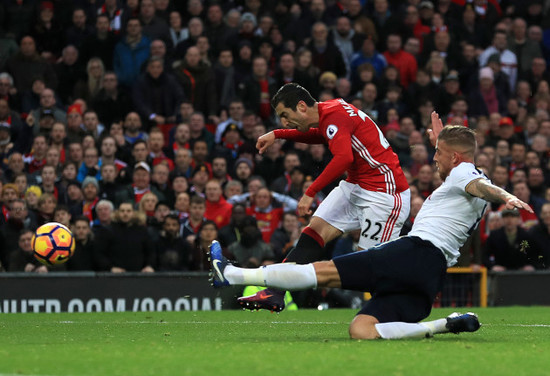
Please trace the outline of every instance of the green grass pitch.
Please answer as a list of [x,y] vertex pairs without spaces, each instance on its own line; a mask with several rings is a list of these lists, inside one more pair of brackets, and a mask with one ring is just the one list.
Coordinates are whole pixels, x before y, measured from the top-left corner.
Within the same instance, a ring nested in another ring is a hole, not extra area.
[[[158,312],[59,314],[5,314],[0,316],[0,375],[258,375],[405,375],[550,375],[550,307],[475,308],[483,325],[477,333],[447,334],[424,340],[356,341],[348,339],[347,328],[356,311],[333,309],[324,311],[306,310],[280,313],[231,311],[211,312]],[[443,317],[451,313],[452,309],[434,309],[431,319]]]

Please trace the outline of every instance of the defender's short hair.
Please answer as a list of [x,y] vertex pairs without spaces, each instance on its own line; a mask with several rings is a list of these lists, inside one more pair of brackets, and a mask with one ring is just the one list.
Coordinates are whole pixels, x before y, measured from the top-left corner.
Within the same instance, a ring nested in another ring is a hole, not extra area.
[[477,143],[475,136],[475,132],[467,127],[460,125],[446,125],[440,133],[437,139],[444,141],[448,144],[454,146],[459,146],[467,149],[468,152],[474,153],[476,149]]

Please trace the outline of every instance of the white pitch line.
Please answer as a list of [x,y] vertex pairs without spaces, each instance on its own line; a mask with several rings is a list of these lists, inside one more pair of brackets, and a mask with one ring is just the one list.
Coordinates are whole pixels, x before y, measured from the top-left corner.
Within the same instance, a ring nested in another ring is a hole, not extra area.
[[493,326],[512,327],[550,327],[550,324],[484,324],[486,325],[481,324],[484,326]]
[[[346,322],[304,322],[282,321],[263,322],[255,321],[118,321],[114,322],[106,321],[96,321],[91,323],[94,324],[200,324],[198,325],[207,324],[257,324],[261,325],[270,324],[275,324],[290,325],[295,324],[318,325],[346,325],[350,323]],[[91,322],[70,321],[58,321],[57,324],[90,324]]]

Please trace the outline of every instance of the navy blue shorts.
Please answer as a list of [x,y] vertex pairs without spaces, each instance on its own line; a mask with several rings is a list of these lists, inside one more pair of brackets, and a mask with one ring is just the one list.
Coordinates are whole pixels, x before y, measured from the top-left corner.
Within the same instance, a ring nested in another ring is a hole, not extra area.
[[358,314],[364,314],[374,316],[381,322],[391,322],[395,321],[410,322],[418,322],[428,316],[437,293],[441,291],[446,273],[447,265],[446,260],[442,252],[431,243],[416,237],[403,237],[366,250],[334,258],[333,260],[339,273],[343,289],[371,292],[372,299],[368,301]]

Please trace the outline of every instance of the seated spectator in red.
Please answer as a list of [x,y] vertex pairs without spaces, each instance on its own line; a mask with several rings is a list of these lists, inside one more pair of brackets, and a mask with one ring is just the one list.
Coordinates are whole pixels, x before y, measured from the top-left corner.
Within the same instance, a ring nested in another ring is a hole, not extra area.
[[416,80],[416,72],[418,68],[417,62],[414,56],[402,49],[402,37],[398,34],[388,34],[386,41],[387,50],[383,54],[388,64],[394,66],[398,69],[400,78],[400,83],[403,88],[407,89],[408,85]]
[[232,205],[226,201],[222,194],[222,188],[220,182],[213,179],[207,182],[205,189],[206,205],[205,217],[215,222],[217,227],[221,228],[228,225],[231,217]]
[[278,227],[282,218],[283,210],[281,207],[273,207],[272,202],[273,200],[270,191],[266,188],[260,188],[254,196],[254,203],[252,207],[247,208],[247,214],[256,218],[258,227],[260,230],[264,242],[269,243],[273,233]]

